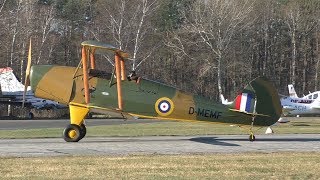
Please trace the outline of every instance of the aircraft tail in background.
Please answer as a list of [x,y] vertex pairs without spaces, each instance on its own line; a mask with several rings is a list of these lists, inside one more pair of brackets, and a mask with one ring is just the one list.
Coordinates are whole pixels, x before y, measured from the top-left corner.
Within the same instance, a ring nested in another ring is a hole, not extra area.
[[[18,80],[14,74],[12,68],[8,67],[4,68],[0,68],[0,85],[1,89],[0,98],[1,103],[8,104],[21,104],[23,103],[23,99],[24,85],[19,81]],[[39,98],[36,98],[33,93],[30,86],[27,89],[25,103],[30,106],[39,109],[45,109],[60,108],[64,108],[67,106],[65,106],[53,101]]]
[[222,104],[227,105],[234,103],[231,101],[229,103],[228,99],[225,99],[223,94],[221,94],[220,97]]
[[293,98],[298,98],[298,97],[294,88],[293,84],[289,84],[288,86],[289,96]]
[[[21,95],[21,94],[24,90],[24,85],[20,82],[18,80],[14,74],[12,68],[8,67],[4,68],[0,68],[0,84],[2,95],[6,96],[10,96]],[[28,90],[27,95],[32,95],[31,91],[29,90],[32,88],[28,87]]]

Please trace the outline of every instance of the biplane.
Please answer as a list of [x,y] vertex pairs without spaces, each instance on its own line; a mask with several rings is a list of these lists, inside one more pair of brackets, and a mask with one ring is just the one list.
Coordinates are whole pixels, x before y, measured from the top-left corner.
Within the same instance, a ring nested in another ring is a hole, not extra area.
[[[212,122],[216,123],[237,124],[242,127],[248,127],[249,137],[249,141],[254,141],[255,137],[253,131],[253,126],[269,126],[277,122],[281,114],[281,107],[277,91],[271,83],[262,77],[257,78],[250,82],[238,96],[233,103],[227,106],[219,103],[215,103],[201,96],[193,95],[164,84],[140,77],[135,74],[127,74],[125,65],[129,57],[127,53],[109,44],[95,41],[85,41],[81,43],[81,61],[77,67],[49,65],[35,65],[31,67],[31,63],[28,62],[26,77],[29,78],[31,87],[34,92],[35,96],[56,101],[62,104],[68,105],[70,110],[70,124],[63,130],[63,137],[66,142],[77,142],[86,136],[85,116],[90,112],[122,114],[126,118],[137,117],[170,120]],[[112,52],[114,64],[113,71],[109,72],[100,70],[96,67],[98,54]],[[27,59],[31,62],[31,57]]]

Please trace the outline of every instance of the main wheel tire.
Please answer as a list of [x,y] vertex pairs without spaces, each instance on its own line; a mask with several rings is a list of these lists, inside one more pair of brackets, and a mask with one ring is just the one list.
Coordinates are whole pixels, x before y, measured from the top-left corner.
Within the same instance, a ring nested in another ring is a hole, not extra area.
[[249,137],[249,141],[251,141],[251,142],[255,141],[255,136],[252,134],[250,134]]
[[86,128],[85,124],[81,124],[80,129],[80,139],[84,138],[86,134]]
[[75,124],[70,124],[64,129],[63,134],[63,139],[67,142],[78,142],[81,138],[81,127]]
[[28,115],[28,119],[33,119],[34,118],[34,114],[31,112],[29,112]]

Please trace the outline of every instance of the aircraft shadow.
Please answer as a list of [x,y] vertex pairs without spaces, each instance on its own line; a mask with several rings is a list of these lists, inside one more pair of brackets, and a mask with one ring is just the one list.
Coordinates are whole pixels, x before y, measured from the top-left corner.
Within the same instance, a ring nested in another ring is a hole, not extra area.
[[312,138],[269,138],[271,139],[267,138],[257,138],[256,141],[274,142],[320,142],[320,139]]
[[[187,139],[186,138],[176,139],[177,138],[172,139],[168,138],[160,139],[141,139],[131,138],[125,139],[127,138],[111,139],[90,139],[90,137],[89,136],[89,140],[81,141],[79,142],[88,143],[112,143],[141,142],[165,142],[186,141],[191,141],[195,142],[208,144],[212,145],[227,146],[232,147],[238,146],[242,146],[236,143],[237,142],[248,142],[250,141],[246,138],[229,138],[207,137],[195,137]],[[293,138],[287,137],[286,138],[280,137],[274,137],[262,138],[264,137],[259,138],[259,136],[255,138],[257,140],[251,143],[260,142],[320,142],[320,138],[306,138],[300,137],[302,138],[291,137]],[[40,143],[38,144],[44,143],[42,142],[32,142],[36,144]],[[51,144],[54,143],[62,143],[57,141],[55,142],[50,142]],[[19,144],[24,144],[27,142],[22,142]]]
[[[226,146],[240,146],[240,145],[232,143],[225,142],[221,142],[227,139],[218,139],[215,137],[194,137],[196,138],[184,139],[186,138],[176,139],[177,138],[172,139],[168,138],[160,139],[138,139],[134,138],[122,139],[123,138],[115,139],[104,139],[85,141],[81,141],[79,142],[92,143],[116,143],[135,142],[167,142],[186,141],[191,141],[196,142],[209,144],[213,145]],[[235,140],[236,142],[236,139]]]
[[216,137],[197,137],[195,138],[188,139],[191,141],[202,143],[214,145],[227,146],[240,146],[240,145],[232,143],[225,142],[221,142],[226,140],[224,139],[216,139]]
[[[232,142],[233,141],[247,142],[250,141],[246,138],[241,139],[237,138],[221,138],[217,139],[216,137],[199,137],[195,138],[191,138],[190,141],[194,141],[196,142],[210,144],[214,145],[233,146],[242,146],[240,145],[228,142],[228,141]],[[320,142],[320,139],[314,138],[289,138],[291,137],[285,138],[276,138],[278,137],[262,138],[256,137],[256,140],[253,142],[251,143],[260,142]]]

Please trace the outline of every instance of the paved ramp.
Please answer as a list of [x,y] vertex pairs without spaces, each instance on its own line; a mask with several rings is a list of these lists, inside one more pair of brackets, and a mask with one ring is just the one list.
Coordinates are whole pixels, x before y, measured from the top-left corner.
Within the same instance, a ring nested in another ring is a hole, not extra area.
[[163,136],[141,137],[86,137],[78,143],[67,143],[61,138],[31,139],[0,139],[0,156],[16,156],[20,157],[37,156],[50,156],[73,155],[117,155],[140,154],[179,154],[202,153],[232,153],[255,152],[302,152],[307,152],[320,151],[320,134],[292,134],[288,135],[256,135],[257,140],[254,142],[248,142],[248,135],[224,135],[202,136]]

